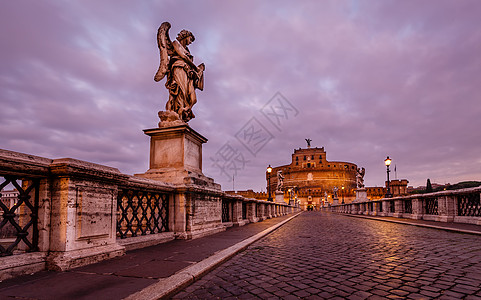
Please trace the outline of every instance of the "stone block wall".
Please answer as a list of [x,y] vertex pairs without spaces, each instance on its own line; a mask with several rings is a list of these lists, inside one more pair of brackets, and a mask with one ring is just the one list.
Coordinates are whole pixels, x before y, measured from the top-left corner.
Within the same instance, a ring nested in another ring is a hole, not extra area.
[[[30,215],[35,215],[33,225],[26,231],[21,233],[25,240],[9,248],[11,240],[0,240],[1,246],[6,245],[0,254],[0,280],[45,269],[56,270],[65,270],[122,255],[128,250],[149,246],[174,239],[185,239],[196,238],[224,230],[230,226],[239,226],[296,211],[294,207],[288,209],[288,205],[247,198],[237,195],[229,195],[209,185],[199,185],[192,182],[185,182],[181,184],[167,183],[120,173],[117,169],[74,159],[58,159],[54,160],[0,149],[0,185],[6,186],[11,181],[19,182],[24,188],[34,187],[21,195],[31,203],[34,211],[25,203],[13,209],[17,223],[25,225],[30,221]],[[10,208],[2,208],[1,219],[11,215]],[[222,213],[223,201],[228,201],[224,223]],[[244,218],[243,207],[246,209]]]

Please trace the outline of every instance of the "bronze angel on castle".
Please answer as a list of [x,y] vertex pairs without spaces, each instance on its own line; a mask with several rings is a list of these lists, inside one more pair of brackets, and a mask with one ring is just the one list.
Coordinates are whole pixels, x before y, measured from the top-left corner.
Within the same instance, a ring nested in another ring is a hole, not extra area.
[[[160,65],[153,79],[157,82],[161,80],[167,75],[166,87],[169,91],[169,98],[166,105],[166,110],[170,115],[164,119],[168,121],[180,120],[186,122],[195,117],[192,111],[193,105],[197,102],[195,89],[203,90],[203,74],[206,66],[203,63],[197,66],[193,62],[194,59],[189,50],[188,47],[195,39],[194,35],[189,31],[184,29],[177,35],[176,40],[171,41],[169,35],[169,30],[172,25],[168,22],[163,22],[158,29],[157,38],[158,45],[160,52]],[[164,112],[159,112],[159,117],[164,118],[160,115]]]

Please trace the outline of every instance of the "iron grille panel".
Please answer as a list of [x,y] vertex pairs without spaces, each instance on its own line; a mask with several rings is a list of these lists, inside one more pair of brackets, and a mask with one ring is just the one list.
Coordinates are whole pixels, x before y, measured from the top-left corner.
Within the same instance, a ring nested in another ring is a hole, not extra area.
[[457,197],[458,215],[458,216],[462,216],[481,217],[481,207],[480,196],[479,191],[475,193],[458,195]]
[[390,199],[389,204],[390,213],[394,213],[395,211],[395,201],[393,200],[391,200]]
[[229,207],[230,201],[224,200],[223,198],[222,203],[222,222],[229,222],[230,220]]
[[433,197],[430,197],[425,199],[425,213],[431,215],[438,215],[438,199]]
[[412,200],[404,200],[404,212],[408,214],[412,214]]
[[[0,208],[2,213],[0,225],[0,238],[2,242],[0,245],[0,256],[8,256],[19,253],[38,251],[38,216],[39,194],[39,179],[27,179],[23,182],[24,188],[18,183],[21,179],[11,176],[4,176],[3,181],[0,185],[0,191],[10,184],[19,192],[16,201],[12,206],[3,199],[0,192]],[[31,194],[35,195],[32,200]]]
[[118,212],[117,225],[117,236],[123,239],[129,237],[136,237],[140,232],[140,235],[154,234],[168,231],[168,194],[152,192],[145,192],[137,190],[132,190],[124,189],[119,191],[117,199],[117,208]]
[[242,219],[247,219],[247,205],[244,201],[242,204]]

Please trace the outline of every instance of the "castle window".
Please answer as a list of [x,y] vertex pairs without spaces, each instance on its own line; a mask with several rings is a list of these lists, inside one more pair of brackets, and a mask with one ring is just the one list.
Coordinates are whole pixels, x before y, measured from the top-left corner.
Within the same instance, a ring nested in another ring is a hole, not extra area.
[[296,155],[296,161],[298,161],[298,157]]
[[311,163],[307,163],[307,168],[310,168],[311,167]]
[[304,154],[304,160],[306,160],[306,156]]
[[311,159],[314,159],[314,155],[311,155]]
[[346,168],[344,169],[348,169],[348,165],[343,166]]
[[319,159],[322,160],[322,155],[319,155]]
[[296,165],[298,165],[298,162],[296,162]]

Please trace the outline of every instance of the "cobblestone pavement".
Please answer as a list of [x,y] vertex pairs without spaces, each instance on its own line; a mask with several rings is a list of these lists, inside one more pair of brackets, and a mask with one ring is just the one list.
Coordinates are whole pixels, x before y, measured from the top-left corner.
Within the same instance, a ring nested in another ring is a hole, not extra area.
[[243,252],[211,272],[172,298],[176,299],[300,299],[445,299],[481,299],[481,236],[462,234],[432,229],[318,212],[305,212],[266,237],[253,244]]

